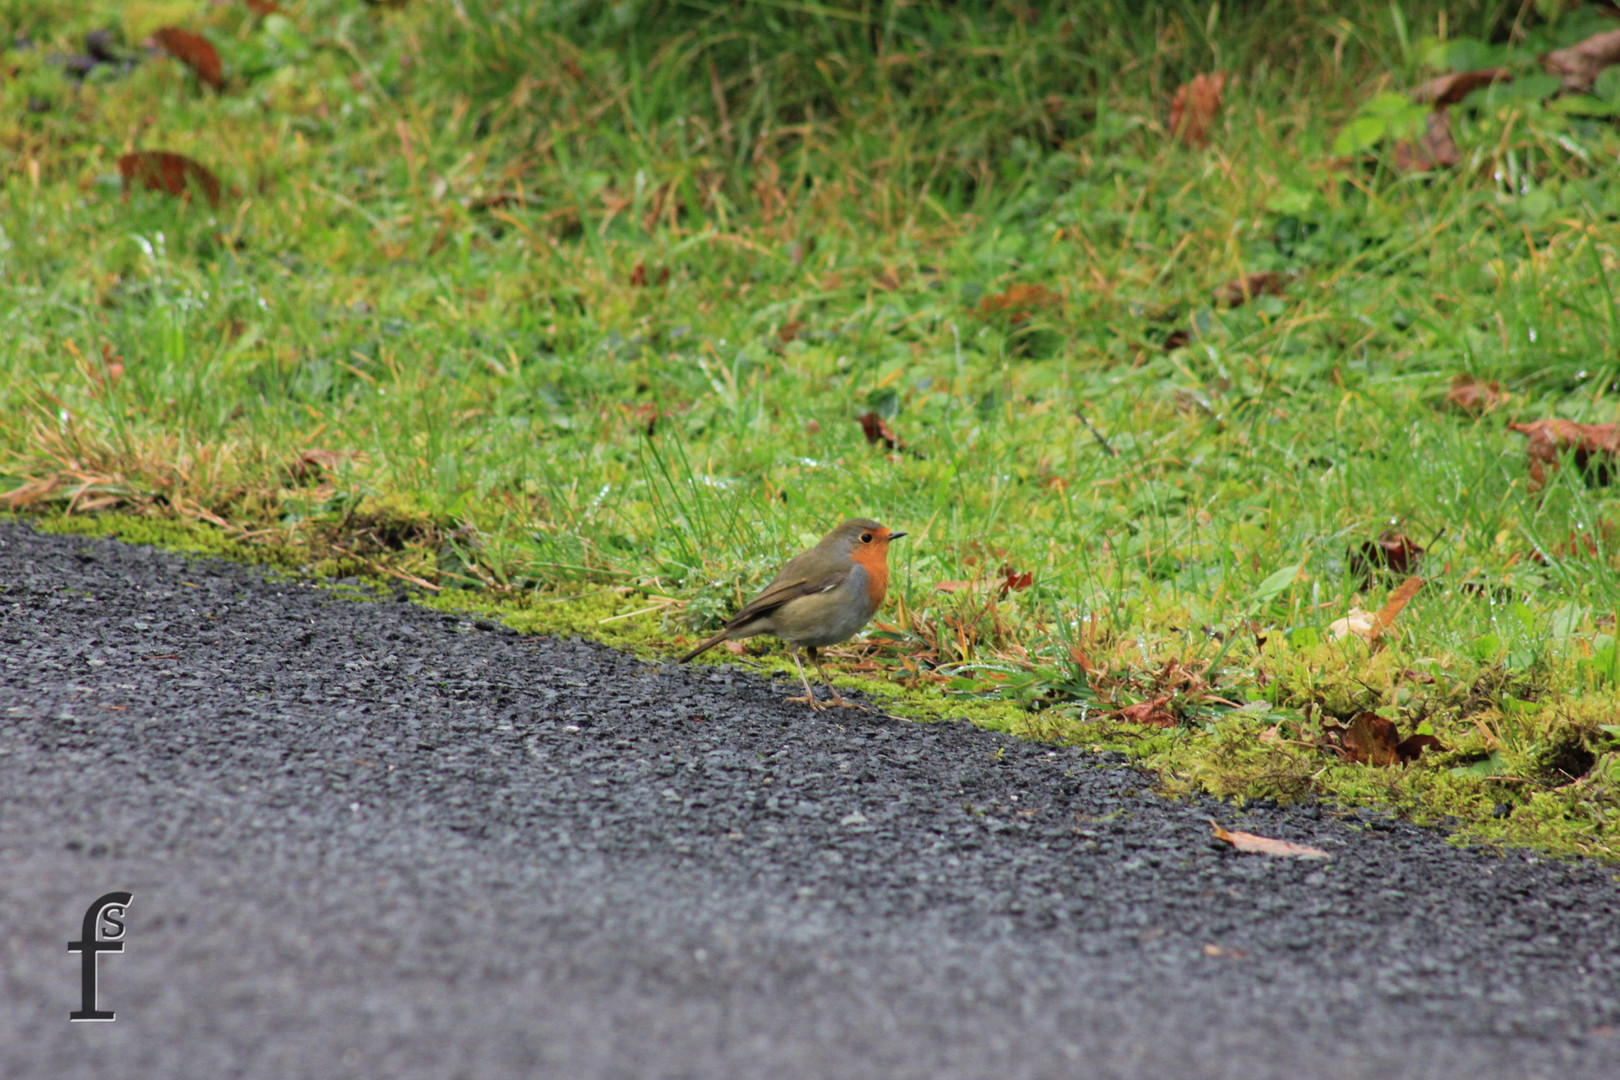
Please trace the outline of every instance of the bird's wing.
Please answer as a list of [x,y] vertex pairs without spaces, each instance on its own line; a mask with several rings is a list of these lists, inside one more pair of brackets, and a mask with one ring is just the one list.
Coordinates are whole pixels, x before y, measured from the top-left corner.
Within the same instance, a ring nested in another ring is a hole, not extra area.
[[726,624],[728,629],[742,626],[772,612],[791,600],[804,596],[833,590],[846,580],[850,573],[846,570],[828,576],[813,586],[807,576],[790,576],[786,572],[770,585],[758,596],[737,612]]

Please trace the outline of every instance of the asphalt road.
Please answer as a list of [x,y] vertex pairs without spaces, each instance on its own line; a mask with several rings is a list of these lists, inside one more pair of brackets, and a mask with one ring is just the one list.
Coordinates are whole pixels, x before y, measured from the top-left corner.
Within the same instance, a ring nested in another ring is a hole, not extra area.
[[[863,1077],[1595,1078],[1620,1076],[1620,896],[1613,867],[1456,850],[1431,831],[1309,807],[1248,810],[1156,795],[1149,777],[1076,751],[1024,744],[959,723],[913,724],[855,714],[818,715],[780,701],[790,690],[734,668],[651,666],[590,643],[529,638],[392,599],[364,603],[228,565],[0,525],[0,1077]],[[79,1024],[80,960],[66,951],[92,901],[110,890],[132,891],[123,953],[100,958],[99,1002],[117,1021]],[[1211,842],[1208,820],[1329,850],[1328,863],[1241,856]]]

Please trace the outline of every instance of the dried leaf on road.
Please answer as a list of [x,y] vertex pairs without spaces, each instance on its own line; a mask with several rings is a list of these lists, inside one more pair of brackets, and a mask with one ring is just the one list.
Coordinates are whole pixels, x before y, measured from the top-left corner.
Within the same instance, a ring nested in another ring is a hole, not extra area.
[[1227,72],[1217,72],[1211,75],[1200,74],[1176,90],[1171,101],[1169,123],[1171,133],[1187,146],[1198,147],[1206,146],[1209,132],[1221,108],[1223,92],[1229,78]]
[[1210,822],[1215,838],[1230,845],[1238,852],[1281,857],[1316,859],[1330,859],[1329,853],[1316,847],[1261,836],[1245,832],[1226,830],[1211,818]]

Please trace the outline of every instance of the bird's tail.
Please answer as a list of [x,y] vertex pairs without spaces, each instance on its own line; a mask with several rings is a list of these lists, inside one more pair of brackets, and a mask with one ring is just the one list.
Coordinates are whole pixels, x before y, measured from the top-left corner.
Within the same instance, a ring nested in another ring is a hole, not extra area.
[[688,662],[704,652],[718,644],[727,638],[729,630],[722,630],[704,641],[679,659],[679,663]]

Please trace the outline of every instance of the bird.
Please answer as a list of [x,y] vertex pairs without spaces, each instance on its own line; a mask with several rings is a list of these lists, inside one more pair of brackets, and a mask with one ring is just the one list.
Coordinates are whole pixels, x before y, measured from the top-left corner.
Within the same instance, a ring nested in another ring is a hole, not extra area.
[[852,518],[839,523],[812,548],[792,558],[763,591],[728,620],[722,629],[679,659],[685,664],[722,641],[743,639],[763,634],[774,635],[789,644],[806,696],[787,699],[792,703],[803,703],[818,711],[829,707],[816,699],[798,655],[803,648],[832,694],[834,705],[847,708],[865,708],[843,698],[827,677],[816,650],[845,641],[865,626],[883,602],[889,579],[888,554],[890,542],[905,536],[870,518]]

